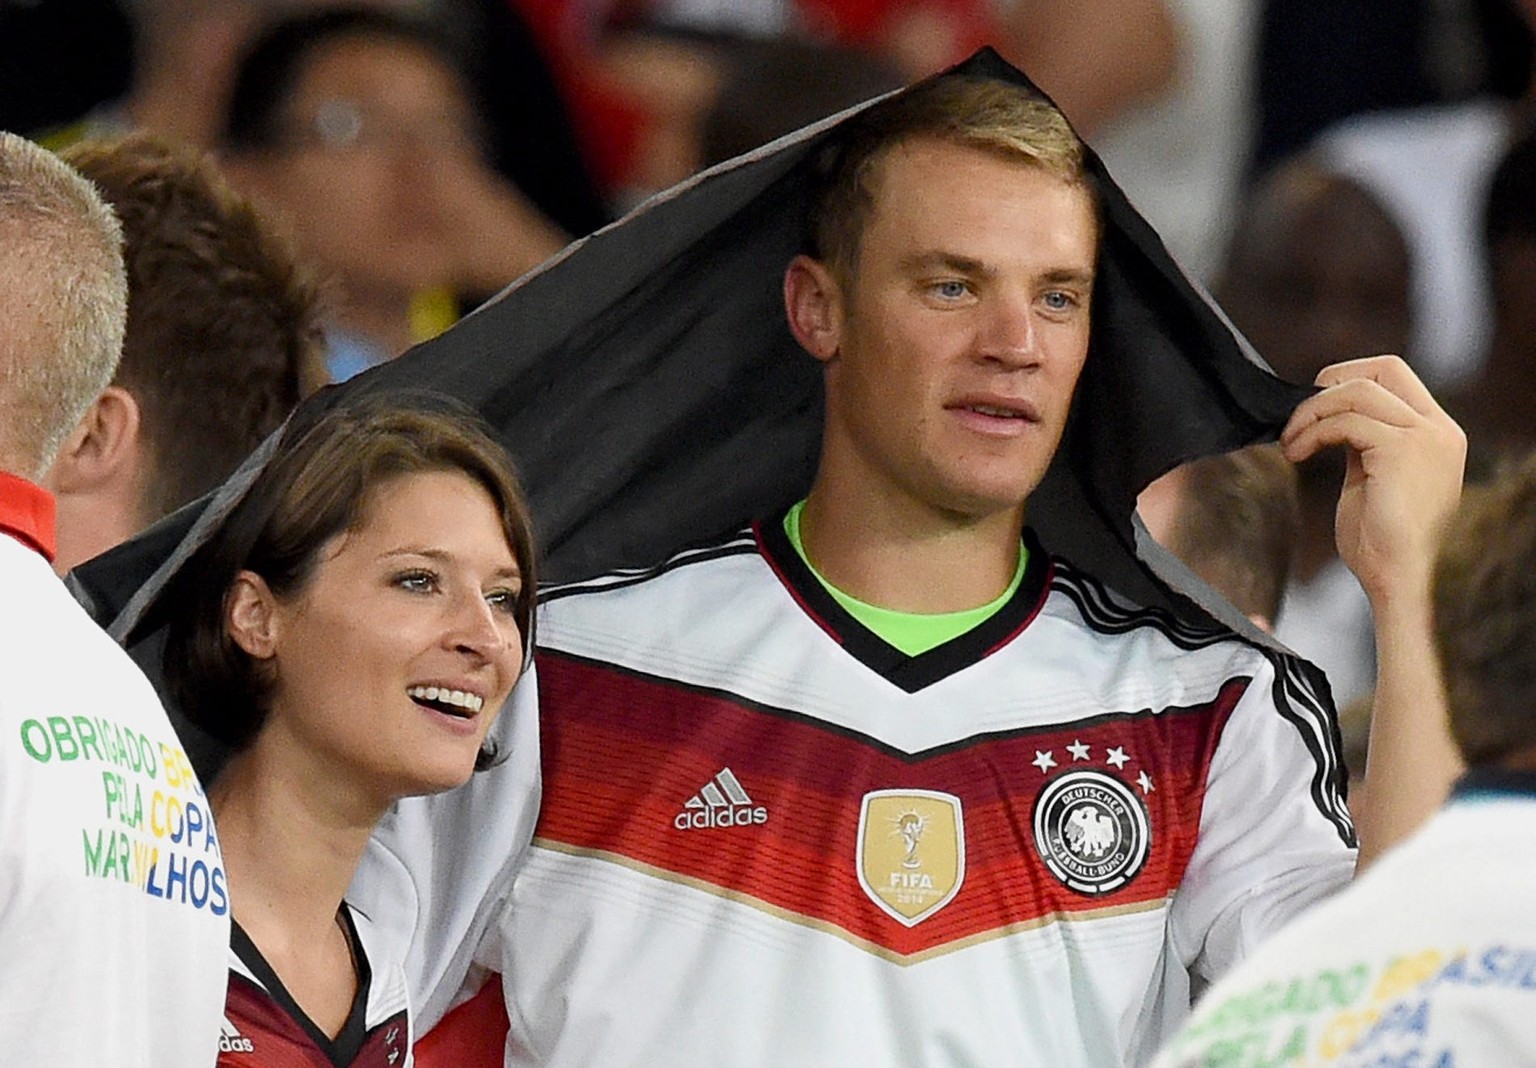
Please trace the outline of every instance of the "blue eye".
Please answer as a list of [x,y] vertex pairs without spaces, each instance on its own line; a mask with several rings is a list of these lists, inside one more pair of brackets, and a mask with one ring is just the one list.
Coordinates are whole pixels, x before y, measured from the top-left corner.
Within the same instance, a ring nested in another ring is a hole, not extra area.
[[1076,306],[1076,300],[1071,295],[1061,291],[1050,291],[1044,294],[1044,300],[1048,309],[1060,312],[1067,311]]
[[935,283],[932,288],[933,292],[942,299],[949,300],[957,300],[968,294],[968,286],[962,281],[952,279]]

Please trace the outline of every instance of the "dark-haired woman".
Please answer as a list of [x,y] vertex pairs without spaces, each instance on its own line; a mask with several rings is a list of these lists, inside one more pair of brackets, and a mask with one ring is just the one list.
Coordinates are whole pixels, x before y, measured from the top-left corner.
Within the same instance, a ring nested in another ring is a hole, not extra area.
[[234,921],[222,1065],[325,1065],[396,1068],[408,1063],[411,1034],[400,962],[385,958],[366,918],[345,904],[346,889],[376,822],[397,799],[459,786],[489,757],[482,749],[492,721],[522,672],[531,636],[533,597],[532,552],[526,509],[503,452],[465,417],[370,405],[331,413],[290,437],[189,571],[185,610],[173,624],[165,661],[168,682],[190,718],[236,750],[209,792],[221,834]]

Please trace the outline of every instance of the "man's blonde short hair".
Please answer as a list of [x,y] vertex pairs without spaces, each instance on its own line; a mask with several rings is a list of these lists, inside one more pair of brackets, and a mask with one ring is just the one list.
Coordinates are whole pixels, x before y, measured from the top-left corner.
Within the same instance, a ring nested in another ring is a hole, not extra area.
[[121,355],[126,320],[127,290],[119,222],[90,184],[48,151],[16,135],[0,132],[0,468],[35,480],[48,469],[65,439],[113,376]]
[[[826,264],[845,286],[851,282],[857,265],[859,244],[875,207],[881,165],[894,146],[924,136],[990,153],[1004,159],[1039,168],[1067,183],[1094,191],[1086,173],[1084,146],[1060,111],[1042,96],[1021,85],[992,78],[951,76],[927,83],[874,105],[842,124],[815,161],[815,188],[806,227],[803,252]],[[1099,197],[1092,196],[1097,213]]]

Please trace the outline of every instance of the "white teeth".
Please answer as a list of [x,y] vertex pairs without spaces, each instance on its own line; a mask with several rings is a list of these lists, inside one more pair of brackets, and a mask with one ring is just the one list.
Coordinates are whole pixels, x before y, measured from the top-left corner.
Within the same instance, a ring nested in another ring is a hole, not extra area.
[[472,712],[480,712],[485,700],[479,695],[469,692],[434,686],[414,686],[408,688],[407,695],[415,699],[437,702],[463,708]]
[[970,405],[971,410],[989,416],[1010,418],[1014,417],[1018,417],[1019,413],[1013,410],[1000,408],[984,405]]

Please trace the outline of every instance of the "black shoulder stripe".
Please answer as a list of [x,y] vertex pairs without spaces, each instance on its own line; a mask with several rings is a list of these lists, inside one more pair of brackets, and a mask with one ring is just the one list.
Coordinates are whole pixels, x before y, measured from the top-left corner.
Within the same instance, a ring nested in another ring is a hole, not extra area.
[[685,566],[738,555],[754,555],[758,552],[755,540],[749,531],[736,534],[723,543],[684,550],[658,565],[640,569],[622,569],[588,579],[547,588],[539,592],[540,603],[547,603],[573,595],[605,592],[639,584]]
[[1152,627],[1160,632],[1178,647],[1188,650],[1203,648],[1235,637],[1230,630],[1219,626],[1202,626],[1184,621],[1161,609],[1149,607],[1131,607],[1117,602],[1100,582],[1058,557],[1053,557],[1056,564],[1052,587],[1072,602],[1087,625],[1100,633],[1118,635],[1143,627]]
[[1346,846],[1358,847],[1358,838],[1345,801],[1342,743],[1337,718],[1320,669],[1298,658],[1267,649],[1261,649],[1275,667],[1273,698],[1278,712],[1297,729],[1315,764],[1310,786],[1311,797],[1322,815],[1333,824]]
[[1221,626],[1203,627],[1185,622],[1160,609],[1127,607],[1116,602],[1098,580],[1058,559],[1053,589],[1071,600],[1089,628],[1108,634],[1123,634],[1138,627],[1153,626],[1181,649],[1194,650],[1232,639],[1259,650],[1271,661],[1275,671],[1272,697],[1279,714],[1295,727],[1315,764],[1309,787],[1310,796],[1323,816],[1333,825],[1346,845],[1357,846],[1357,835],[1345,803],[1342,747],[1337,719],[1322,673],[1312,664],[1246,640]]

